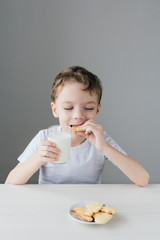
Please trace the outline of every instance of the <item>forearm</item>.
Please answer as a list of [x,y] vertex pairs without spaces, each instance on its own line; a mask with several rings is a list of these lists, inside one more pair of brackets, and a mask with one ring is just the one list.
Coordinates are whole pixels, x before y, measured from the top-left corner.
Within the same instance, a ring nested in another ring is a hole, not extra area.
[[128,178],[136,184],[140,186],[146,186],[148,183],[149,179],[149,175],[147,171],[143,168],[141,164],[140,164],[135,160],[123,154],[108,144],[107,143],[103,150],[104,155],[116,165],[124,174],[128,176]]
[[32,176],[41,166],[43,164],[40,164],[37,160],[37,153],[36,153],[25,162],[14,168],[9,174],[7,178],[5,183],[8,184],[23,184],[27,183],[27,182]]

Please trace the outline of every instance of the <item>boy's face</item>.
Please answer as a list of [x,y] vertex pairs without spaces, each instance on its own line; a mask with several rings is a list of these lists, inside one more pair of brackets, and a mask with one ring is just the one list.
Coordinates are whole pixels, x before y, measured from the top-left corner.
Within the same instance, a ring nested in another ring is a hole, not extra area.
[[94,91],[90,96],[90,92],[82,90],[83,89],[83,85],[75,82],[71,82],[66,84],[65,84],[61,91],[59,91],[57,99],[56,100],[54,104],[52,101],[51,106],[52,110],[55,117],[60,119],[59,120],[60,125],[65,125],[69,126],[76,125],[80,125],[84,124],[87,120],[91,119],[95,120],[98,115],[100,107],[100,104],[98,104],[98,97],[96,93]]

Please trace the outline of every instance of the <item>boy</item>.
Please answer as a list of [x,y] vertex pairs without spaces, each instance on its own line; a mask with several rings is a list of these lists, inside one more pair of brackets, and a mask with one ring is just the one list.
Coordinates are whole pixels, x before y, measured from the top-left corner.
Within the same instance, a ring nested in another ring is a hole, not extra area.
[[71,140],[71,158],[66,164],[54,164],[58,159],[60,155],[60,151],[55,144],[47,140],[47,129],[43,130],[38,133],[18,159],[20,162],[10,173],[5,183],[14,184],[25,184],[36,171],[40,169],[39,178],[39,184],[48,183],[101,183],[101,177],[105,161],[105,159],[109,159],[111,161],[136,184],[140,186],[146,186],[149,180],[149,175],[145,169],[135,160],[127,156],[124,152],[113,139],[103,132],[102,126],[98,125],[95,121],[99,113],[101,105],[102,88],[101,83],[98,77],[84,68],[78,66],[74,66],[66,69],[57,75],[52,87],[51,97],[52,99],[51,106],[54,117],[59,118],[60,126],[65,125],[76,128],[78,131],[73,132]]

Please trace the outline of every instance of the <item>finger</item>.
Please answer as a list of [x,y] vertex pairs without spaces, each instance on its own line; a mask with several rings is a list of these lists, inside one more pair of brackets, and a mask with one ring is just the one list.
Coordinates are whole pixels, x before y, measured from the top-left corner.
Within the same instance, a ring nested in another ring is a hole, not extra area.
[[54,157],[56,158],[43,157],[42,156],[41,160],[43,163],[52,162],[53,163],[58,161],[60,159],[58,158]]
[[56,143],[46,140],[45,140],[41,142],[41,146],[51,146],[56,147]]
[[85,131],[78,131],[74,134],[81,136],[85,136]]
[[92,119],[90,119],[86,121],[85,122],[84,124],[90,123],[94,123],[96,122]]
[[94,134],[93,133],[93,131],[88,129],[85,129],[87,130],[83,133],[86,135]]
[[85,129],[90,126],[97,126],[97,124],[91,119],[87,121],[82,125],[78,126],[78,129],[82,130],[80,129]]
[[59,158],[60,154],[61,153],[52,152],[46,151],[42,151],[41,153],[41,157],[55,158]]
[[60,153],[61,151],[59,148],[51,146],[41,146],[40,149],[42,151],[46,151],[51,152]]
[[89,135],[94,133],[93,129],[90,127],[88,127],[85,132],[86,135]]
[[77,135],[81,135],[82,136],[87,134],[91,134],[92,132],[91,127],[86,127],[84,126],[83,128],[76,132]]
[[102,131],[103,130],[102,126],[93,122],[92,123],[88,123],[86,126],[86,130],[88,130],[90,128],[91,131]]

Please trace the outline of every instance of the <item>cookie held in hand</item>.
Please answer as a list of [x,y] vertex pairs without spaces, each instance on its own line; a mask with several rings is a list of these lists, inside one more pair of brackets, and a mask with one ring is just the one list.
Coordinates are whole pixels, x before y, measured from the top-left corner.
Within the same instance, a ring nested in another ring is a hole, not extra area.
[[79,131],[78,126],[74,126],[73,124],[72,129],[72,131],[77,132],[85,132],[85,130],[80,130]]

